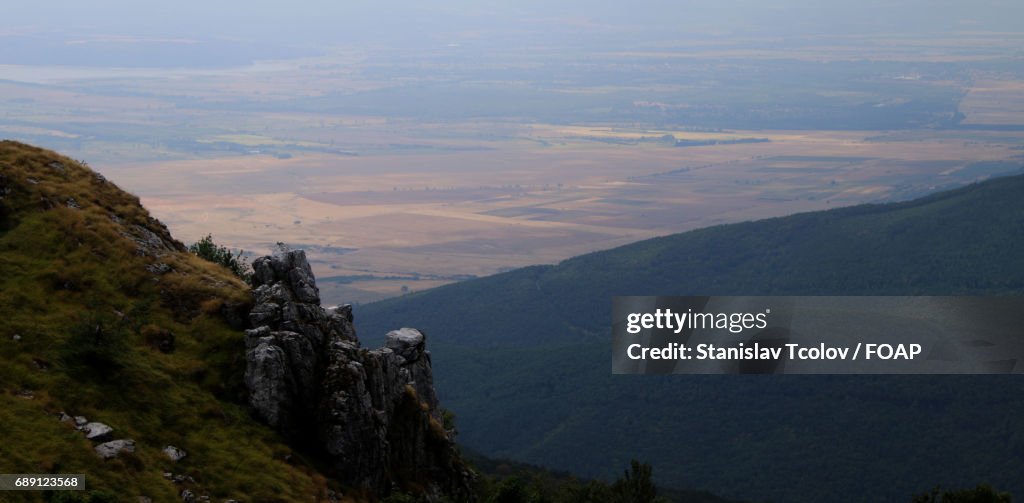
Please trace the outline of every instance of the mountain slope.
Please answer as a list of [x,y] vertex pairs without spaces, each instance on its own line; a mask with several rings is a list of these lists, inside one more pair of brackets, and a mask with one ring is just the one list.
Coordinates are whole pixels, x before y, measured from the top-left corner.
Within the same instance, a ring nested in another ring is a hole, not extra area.
[[[243,335],[226,321],[238,324],[252,299],[248,287],[224,269],[192,255],[139,205],[139,200],[72,159],[15,142],[0,143],[0,436],[0,473],[83,473],[89,489],[129,502],[142,495],[157,501],[181,501],[181,492],[247,501],[308,501],[314,496],[326,497],[327,481],[315,468],[271,430],[253,420],[242,401]],[[100,442],[88,440],[61,412],[111,426],[110,439],[133,439],[136,450],[104,461],[93,449]],[[183,449],[188,455],[176,463],[161,451],[169,445]],[[26,501],[42,501],[42,492],[18,493]],[[179,476],[180,482],[167,479],[164,472]]]
[[1013,419],[1024,415],[1024,383],[1011,376],[876,377],[800,376],[612,376],[609,372],[610,297],[617,295],[751,295],[1024,294],[1024,175],[993,180],[905,203],[861,206],[716,227],[655,239],[570,259],[556,266],[531,267],[359,307],[356,315],[363,333],[381,333],[380,320],[417,327],[431,335],[438,369],[435,375],[444,402],[460,416],[461,442],[481,452],[608,478],[631,455],[653,462],[660,482],[668,486],[705,488],[728,497],[817,502],[841,494],[844,501],[897,501],[937,484],[966,485],[987,481],[1019,493],[1024,490],[1024,424]]

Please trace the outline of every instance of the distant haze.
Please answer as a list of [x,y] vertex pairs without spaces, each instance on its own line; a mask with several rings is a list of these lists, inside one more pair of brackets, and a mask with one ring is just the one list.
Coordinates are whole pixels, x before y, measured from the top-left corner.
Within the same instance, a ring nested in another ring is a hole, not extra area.
[[[526,0],[514,2],[483,2],[460,0],[433,2],[407,1],[315,1],[297,2],[184,0],[158,3],[118,0],[53,0],[37,2],[11,2],[4,7],[4,20],[0,28],[0,63],[22,64],[39,46],[53,45],[35,56],[38,64],[67,64],[67,59],[82,58],[85,64],[135,66],[143,62],[128,55],[124,61],[84,55],[83,46],[109,53],[110,43],[148,43],[152,55],[160,56],[160,47],[212,39],[263,46],[258,55],[263,59],[292,56],[296,49],[314,52],[341,45],[415,46],[421,44],[474,44],[514,48],[534,44],[560,43],[578,48],[654,44],[694,35],[799,37],[804,36],[875,33],[947,34],[952,31],[1019,31],[1024,23],[1024,2],[1006,0],[964,1],[932,0],[887,1],[743,0],[718,2],[653,0],[603,2],[576,0],[553,2]],[[203,67],[207,60],[196,50],[196,64]],[[230,44],[217,50],[232,51]]]

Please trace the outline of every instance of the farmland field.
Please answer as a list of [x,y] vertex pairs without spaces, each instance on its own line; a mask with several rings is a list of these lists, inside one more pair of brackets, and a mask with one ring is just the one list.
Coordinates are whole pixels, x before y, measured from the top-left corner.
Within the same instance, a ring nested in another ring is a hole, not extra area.
[[178,237],[191,242],[211,232],[218,242],[261,255],[279,241],[308,250],[327,302],[365,302],[532,264],[553,263],[575,255],[699,227],[877,201],[898,200],[1020,170],[1024,159],[1024,79],[1016,35],[964,32],[946,36],[869,38],[842,35],[806,43],[775,39],[683,40],[590,52],[541,46],[526,51],[492,50],[454,45],[418,48],[415,52],[370,48],[256,62],[243,66],[188,68],[116,68],[5,64],[0,82],[0,136],[31,141],[85,160],[142,200]]

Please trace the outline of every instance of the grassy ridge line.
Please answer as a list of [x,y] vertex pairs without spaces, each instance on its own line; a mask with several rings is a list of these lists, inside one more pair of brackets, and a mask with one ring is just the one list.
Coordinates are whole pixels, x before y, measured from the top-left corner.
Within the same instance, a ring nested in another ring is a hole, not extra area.
[[[217,499],[232,498],[244,501],[306,501],[325,492],[327,481],[274,433],[253,420],[241,399],[242,333],[229,327],[220,314],[225,304],[249,302],[248,288],[228,271],[189,254],[139,205],[138,200],[73,160],[31,146],[0,141],[0,186],[5,187],[0,209],[0,401],[0,473],[84,473],[89,489],[107,492],[127,502],[142,494],[156,501],[179,501],[182,488]],[[113,426],[115,438],[134,438],[137,451],[105,462],[93,452],[93,443],[55,416],[60,410]],[[166,444],[184,448],[189,455],[175,464],[160,451]],[[163,471],[192,476],[197,483],[180,485],[164,479]],[[151,237],[160,254],[141,254],[137,237]],[[156,339],[165,338],[173,333],[174,351],[159,351]],[[40,492],[18,494],[28,501],[43,501]],[[148,270],[163,263],[170,272]]]
[[842,494],[851,501],[899,501],[938,484],[970,486],[985,480],[1012,492],[1024,491],[1018,474],[1024,471],[1024,425],[1007,419],[1024,415],[1024,384],[1013,376],[716,377],[610,376],[608,337],[612,295],[1024,294],[1024,175],[984,182],[909,202],[861,206],[703,229],[573,258],[555,266],[536,266],[358,307],[355,318],[364,338],[400,326],[417,326],[428,334],[437,367],[435,376],[445,404],[458,414],[462,443],[476,451],[609,479],[631,456],[651,462],[661,485],[704,488],[727,497],[821,502]]

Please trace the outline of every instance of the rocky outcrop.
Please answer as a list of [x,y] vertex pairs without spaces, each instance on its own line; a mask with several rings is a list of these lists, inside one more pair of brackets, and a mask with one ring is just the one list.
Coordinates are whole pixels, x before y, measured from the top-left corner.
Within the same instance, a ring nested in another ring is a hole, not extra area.
[[170,459],[176,462],[186,457],[187,455],[186,451],[177,447],[170,445],[168,445],[163,448],[162,452]]
[[135,444],[134,440],[128,439],[122,439],[120,440],[115,440],[103,443],[95,446],[94,449],[99,456],[105,459],[111,459],[117,457],[121,452],[132,453],[135,451]]
[[320,306],[319,292],[304,252],[281,249],[272,256],[256,259],[253,264],[255,304],[248,317],[253,329],[246,331],[246,384],[256,416],[314,454],[325,455],[333,467],[333,475],[349,485],[384,495],[396,487],[436,498],[445,495],[459,499],[468,499],[472,474],[462,462],[454,445],[453,432],[444,429],[432,380],[430,353],[425,348],[425,336],[416,329],[405,328],[388,333],[385,347],[371,351],[361,347],[354,329],[351,306],[327,309]]
[[110,426],[99,422],[89,422],[80,429],[85,434],[87,439],[95,441],[103,441],[109,439],[113,430]]

